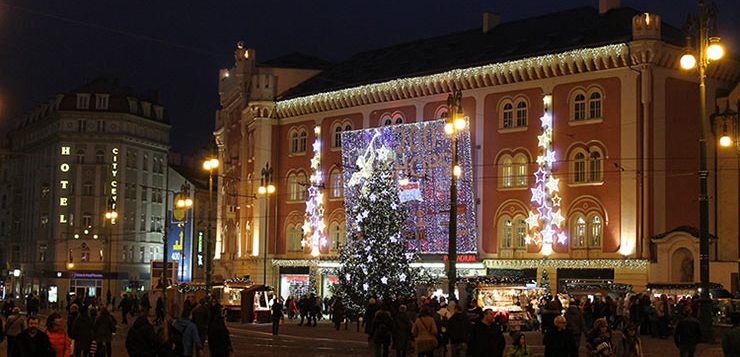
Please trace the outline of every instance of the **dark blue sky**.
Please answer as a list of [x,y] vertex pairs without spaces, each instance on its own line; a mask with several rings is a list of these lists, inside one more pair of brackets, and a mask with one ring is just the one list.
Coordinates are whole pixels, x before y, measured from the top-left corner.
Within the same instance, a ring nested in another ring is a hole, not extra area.
[[[218,107],[217,86],[217,70],[232,65],[235,43],[240,40],[256,50],[258,59],[263,60],[293,52],[301,52],[332,61],[339,61],[356,52],[420,38],[479,27],[484,9],[498,12],[508,21],[581,6],[597,7],[599,0],[523,1],[441,1],[437,0],[315,1],[200,1],[96,0],[57,1],[47,0],[0,0],[0,126],[8,124],[11,118],[46,101],[57,92],[68,91],[91,79],[102,76],[115,77],[123,84],[143,91],[157,89],[173,123],[172,142],[174,149],[188,151],[205,144],[213,127],[214,111]],[[696,0],[622,1],[621,5],[660,14],[665,22],[681,27],[688,13],[696,10]],[[733,52],[738,53],[740,2],[735,0],[716,1],[720,9],[720,33]]]

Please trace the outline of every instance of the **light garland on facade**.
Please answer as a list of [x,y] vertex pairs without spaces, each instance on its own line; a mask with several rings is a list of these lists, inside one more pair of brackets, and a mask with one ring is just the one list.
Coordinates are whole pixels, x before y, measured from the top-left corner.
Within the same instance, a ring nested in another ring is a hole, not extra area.
[[491,86],[497,84],[513,82],[517,76],[533,79],[624,66],[629,62],[627,55],[627,44],[621,43],[592,48],[586,48],[498,63],[481,66],[457,69],[430,75],[397,79],[380,83],[369,84],[333,91],[314,94],[276,102],[276,110],[281,118],[374,103],[446,93],[453,87],[452,83],[460,83],[466,89]]
[[538,169],[534,172],[535,180],[535,187],[530,189],[532,194],[531,202],[535,203],[535,209],[530,211],[526,222],[531,233],[526,237],[527,244],[533,243],[542,246],[541,253],[546,256],[551,254],[553,241],[563,245],[567,240],[567,235],[560,229],[565,220],[561,212],[559,190],[559,179],[552,174],[552,166],[556,159],[556,154],[553,147],[553,120],[551,112],[552,95],[545,95],[543,99],[545,109],[541,121],[542,134],[537,137],[540,154],[537,158]]
[[511,268],[515,269],[536,268],[565,268],[586,269],[609,268],[614,268],[636,270],[647,270],[649,266],[649,260],[645,259],[486,259],[482,261],[486,268]]
[[320,138],[321,130],[319,124],[314,127],[315,136],[315,140],[313,144],[313,149],[314,155],[310,163],[312,173],[309,179],[308,196],[306,203],[306,212],[303,227],[304,237],[302,241],[302,246],[310,248],[310,252],[313,257],[319,257],[321,247],[327,247],[328,241],[325,231],[326,226],[324,216],[323,194],[320,190],[323,184],[323,176],[320,166],[321,139]]

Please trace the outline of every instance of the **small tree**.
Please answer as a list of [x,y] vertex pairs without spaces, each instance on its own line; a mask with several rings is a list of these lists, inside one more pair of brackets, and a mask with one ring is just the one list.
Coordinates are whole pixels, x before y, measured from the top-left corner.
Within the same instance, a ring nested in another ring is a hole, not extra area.
[[544,289],[545,291],[545,296],[550,297],[551,295],[549,277],[548,273],[546,269],[543,269],[541,276],[540,284],[540,288]]

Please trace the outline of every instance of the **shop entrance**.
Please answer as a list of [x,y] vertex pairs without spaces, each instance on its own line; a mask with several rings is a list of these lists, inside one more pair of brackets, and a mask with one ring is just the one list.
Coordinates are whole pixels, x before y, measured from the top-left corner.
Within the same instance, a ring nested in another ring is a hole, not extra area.
[[88,296],[93,297],[101,297],[102,293],[103,281],[99,279],[70,279],[70,293],[74,294],[77,297],[83,298]]
[[290,296],[292,296],[296,299],[303,295],[307,294],[309,289],[309,267],[280,267],[280,280],[279,291],[281,299],[286,299]]

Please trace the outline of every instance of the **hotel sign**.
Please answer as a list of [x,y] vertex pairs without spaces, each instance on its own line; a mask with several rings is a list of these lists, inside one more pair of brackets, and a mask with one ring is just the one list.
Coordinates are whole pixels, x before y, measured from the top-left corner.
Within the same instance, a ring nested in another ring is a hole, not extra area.
[[60,211],[59,216],[59,224],[68,224],[69,220],[69,216],[67,214],[67,206],[68,208],[70,190],[69,181],[70,164],[69,163],[71,154],[71,150],[70,146],[60,146],[60,156],[61,156],[59,168],[60,172],[60,178],[59,183],[60,187],[59,202]]

